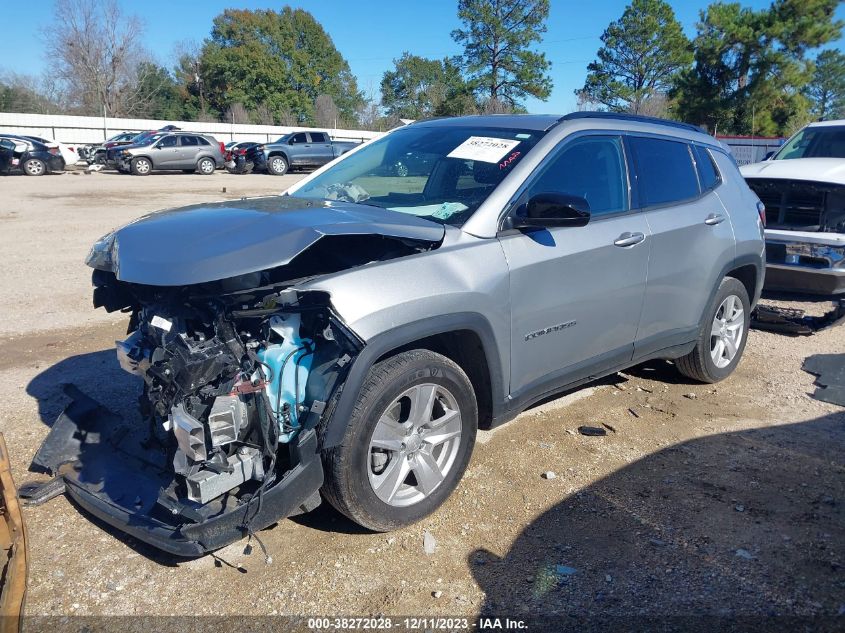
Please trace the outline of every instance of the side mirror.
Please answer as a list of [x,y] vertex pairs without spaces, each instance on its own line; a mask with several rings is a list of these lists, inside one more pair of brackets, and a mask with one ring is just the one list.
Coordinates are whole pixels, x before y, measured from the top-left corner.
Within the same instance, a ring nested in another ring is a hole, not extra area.
[[293,138],[291,138],[288,142],[289,145],[291,145],[295,144],[295,142]]
[[530,198],[513,219],[513,228],[519,228],[538,227],[542,228],[563,227],[579,227],[587,225],[591,216],[587,200],[581,197],[567,194],[555,193],[539,193]]
[[763,158],[763,161],[767,161],[771,159],[774,156],[775,152],[776,151],[770,151],[766,153]]

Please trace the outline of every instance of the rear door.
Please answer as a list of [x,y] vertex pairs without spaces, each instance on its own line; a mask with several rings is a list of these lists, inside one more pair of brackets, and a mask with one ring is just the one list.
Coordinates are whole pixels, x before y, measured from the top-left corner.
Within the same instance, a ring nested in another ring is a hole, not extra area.
[[560,385],[591,375],[605,367],[623,364],[631,358],[643,301],[650,243],[648,226],[642,214],[631,210],[629,181],[622,139],[619,135],[602,133],[570,138],[538,168],[519,197],[518,208],[535,194],[550,192],[570,194],[585,198],[590,205],[591,219],[585,227],[563,227],[531,231],[509,231],[499,236],[510,268],[512,330],[511,392],[517,400],[527,401]]
[[334,156],[331,142],[327,133],[321,132],[309,132],[312,148],[311,156],[313,157],[313,165],[323,165],[333,160]]
[[636,186],[638,203],[646,218],[652,235],[652,244],[642,321],[638,334],[635,355],[640,356],[677,344],[689,342],[695,338],[702,316],[724,266],[733,259],[735,252],[734,235],[730,219],[723,207],[717,193],[721,180],[708,152],[700,153],[693,144],[677,139],[632,135],[627,138],[638,176]]
[[15,143],[7,139],[0,139],[0,173],[7,173],[10,171],[14,154]]
[[176,160],[173,166],[174,168],[187,169],[196,167],[200,147],[198,137],[193,135],[179,135],[179,143],[180,145]]

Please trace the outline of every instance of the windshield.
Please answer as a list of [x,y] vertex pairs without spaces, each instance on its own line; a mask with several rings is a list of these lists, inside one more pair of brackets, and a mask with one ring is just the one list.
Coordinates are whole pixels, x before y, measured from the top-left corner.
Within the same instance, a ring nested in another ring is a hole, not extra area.
[[391,133],[356,152],[290,194],[296,197],[334,200],[361,203],[417,216],[458,227],[466,222],[502,180],[542,137],[545,132],[529,130],[454,126],[411,126]]
[[773,159],[777,160],[808,158],[845,158],[845,126],[821,126],[804,128],[785,144]]

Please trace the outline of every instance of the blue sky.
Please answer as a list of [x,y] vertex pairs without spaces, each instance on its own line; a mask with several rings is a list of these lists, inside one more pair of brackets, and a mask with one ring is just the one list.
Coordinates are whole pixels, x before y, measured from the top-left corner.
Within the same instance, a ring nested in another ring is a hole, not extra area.
[[[120,0],[126,12],[139,15],[146,23],[145,45],[154,52],[160,62],[171,65],[175,43],[186,40],[200,41],[208,36],[213,18],[227,8],[265,8],[278,9],[287,4],[307,9],[320,21],[350,65],[366,95],[377,97],[381,76],[405,50],[422,56],[439,58],[461,52],[450,37],[450,32],[459,26],[456,8],[458,0],[431,0],[412,2],[377,0],[322,0],[284,3],[255,0],[144,0],[140,1]],[[559,113],[571,111],[576,106],[573,91],[583,85],[587,64],[593,59],[600,44],[599,37],[610,21],[620,16],[627,2],[603,0],[552,0],[547,32],[540,46],[552,63],[553,93],[545,103],[531,98],[527,103],[529,111]],[[48,0],[30,3],[1,0],[0,20],[7,32],[19,34],[18,42],[26,41],[26,33],[38,38],[40,27],[50,24],[52,3]],[[33,54],[39,47],[27,47],[28,54],[16,57],[14,64],[9,64],[8,57],[0,60],[0,67],[20,73],[38,74],[45,68],[47,61]],[[699,10],[708,3],[703,1],[677,0],[669,1],[688,34],[693,35]],[[767,6],[770,0],[746,0],[743,4],[756,8]],[[836,13],[840,19],[845,19],[845,6],[841,5]],[[842,48],[843,39],[831,45]]]

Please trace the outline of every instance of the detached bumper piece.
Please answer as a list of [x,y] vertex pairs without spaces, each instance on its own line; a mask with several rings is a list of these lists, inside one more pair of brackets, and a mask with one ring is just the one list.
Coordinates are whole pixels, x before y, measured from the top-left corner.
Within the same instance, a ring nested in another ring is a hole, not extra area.
[[181,489],[160,450],[143,448],[149,440],[137,431],[140,425],[126,421],[70,385],[66,391],[74,400],[60,416],[33,461],[33,468],[59,475],[64,480],[67,495],[82,508],[102,521],[135,538],[174,555],[188,557],[199,556],[224,546],[289,516],[311,510],[319,504],[319,489],[324,481],[315,430],[304,432],[289,447],[290,464],[266,489],[261,497],[246,490],[237,490],[206,504],[190,501]]
[[764,330],[793,335],[811,335],[823,329],[842,323],[845,319],[845,298],[839,300],[836,307],[822,316],[805,316],[804,310],[777,307],[763,304],[758,304],[751,316],[750,326],[755,329]]
[[20,507],[11,475],[9,457],[3,435],[0,433],[0,633],[17,633],[20,629],[26,589],[27,568],[26,536]]

